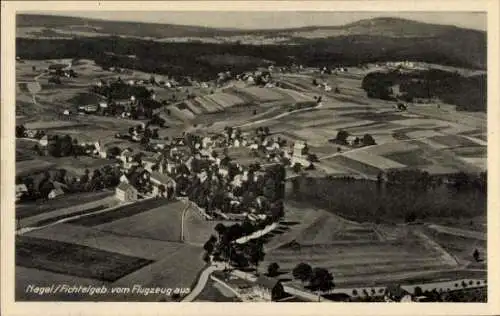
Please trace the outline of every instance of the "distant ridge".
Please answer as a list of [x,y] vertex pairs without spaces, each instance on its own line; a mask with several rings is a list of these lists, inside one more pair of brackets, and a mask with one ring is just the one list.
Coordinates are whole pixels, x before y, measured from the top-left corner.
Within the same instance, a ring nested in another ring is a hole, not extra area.
[[99,28],[101,32],[106,33],[125,35],[134,35],[139,32],[144,36],[161,38],[165,37],[188,36],[197,36],[201,37],[212,36],[232,36],[248,34],[282,34],[320,30],[334,30],[345,31],[357,29],[358,33],[367,32],[376,29],[395,32],[398,30],[403,33],[411,30],[411,33],[423,35],[435,34],[449,31],[458,30],[481,33],[486,33],[482,31],[458,27],[450,25],[432,24],[406,19],[391,17],[380,17],[369,19],[364,19],[343,25],[321,26],[309,26],[290,28],[260,29],[214,28],[201,26],[174,24],[169,24],[154,22],[140,22],[122,21],[88,18],[54,15],[32,14],[18,14],[16,18],[16,25],[18,28],[27,27],[62,28],[77,25],[84,25]]

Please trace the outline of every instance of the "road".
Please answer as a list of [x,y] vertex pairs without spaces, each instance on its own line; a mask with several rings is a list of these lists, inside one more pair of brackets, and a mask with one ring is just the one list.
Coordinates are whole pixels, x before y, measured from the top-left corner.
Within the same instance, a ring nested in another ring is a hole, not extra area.
[[220,263],[211,263],[213,264],[207,267],[207,268],[203,270],[198,279],[197,283],[190,293],[182,299],[182,302],[190,302],[192,301],[199,295],[206,285],[208,281],[211,274],[215,271],[221,271],[225,268],[224,264]]
[[[20,234],[20,235],[31,231],[38,230],[48,227],[63,223],[80,218],[88,216],[107,212],[112,211],[118,208],[135,203],[137,202],[128,202],[126,203],[121,203],[112,207],[87,213],[78,215],[70,216],[64,218],[54,222],[44,225],[38,226],[24,227],[17,230],[16,229],[16,234]],[[141,201],[147,200],[146,199],[146,198],[142,200]]]
[[185,216],[187,212],[190,207],[190,202],[188,202],[184,209],[183,208],[181,219],[181,226],[180,241],[183,242],[184,242],[184,226]]

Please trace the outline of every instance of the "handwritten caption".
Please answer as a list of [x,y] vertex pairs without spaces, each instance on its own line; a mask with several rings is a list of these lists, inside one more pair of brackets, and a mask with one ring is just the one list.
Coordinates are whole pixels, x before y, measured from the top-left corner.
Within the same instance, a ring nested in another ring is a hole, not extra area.
[[190,289],[188,288],[153,287],[146,287],[136,284],[130,287],[109,287],[105,285],[100,286],[60,284],[53,284],[49,286],[39,286],[31,284],[31,285],[26,286],[25,291],[27,293],[33,294],[41,296],[45,295],[64,294],[80,294],[92,296],[110,294],[114,295],[127,294],[144,295],[142,296],[155,295],[164,295],[168,296],[175,295],[185,295],[190,293]]

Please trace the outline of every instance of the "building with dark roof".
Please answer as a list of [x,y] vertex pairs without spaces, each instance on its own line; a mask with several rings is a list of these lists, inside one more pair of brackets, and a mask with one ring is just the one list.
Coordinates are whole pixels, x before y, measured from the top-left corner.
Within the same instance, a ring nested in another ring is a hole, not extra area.
[[138,192],[136,188],[129,184],[125,182],[121,182],[119,186],[116,189],[115,194],[117,199],[123,202],[130,202],[135,201],[137,200]]
[[280,280],[273,278],[265,276],[259,276],[257,279],[253,288],[254,293],[263,299],[267,301],[277,301],[285,296],[285,292]]

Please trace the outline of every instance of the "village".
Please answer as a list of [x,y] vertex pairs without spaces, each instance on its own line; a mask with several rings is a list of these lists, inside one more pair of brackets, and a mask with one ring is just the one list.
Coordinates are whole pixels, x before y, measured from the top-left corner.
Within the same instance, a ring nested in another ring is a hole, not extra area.
[[[168,298],[179,301],[203,300],[217,283],[219,291],[237,301],[410,301],[433,300],[453,288],[453,282],[464,283],[468,291],[480,291],[484,286],[482,279],[474,277],[429,285],[416,281],[418,285],[393,286],[352,284],[347,282],[344,288],[335,288],[332,272],[325,267],[311,267],[292,246],[309,229],[308,225],[327,225],[330,218],[292,207],[285,197],[289,184],[299,178],[332,176],[336,178],[388,180],[384,169],[374,170],[350,166],[338,173],[339,164],[330,164],[329,160],[384,144],[385,135],[372,135],[370,128],[358,133],[340,127],[319,146],[316,137],[289,137],[293,132],[283,132],[280,123],[276,126],[271,123],[287,116],[308,115],[309,111],[326,111],[334,98],[350,90],[329,79],[338,76],[358,76],[361,69],[336,66],[313,69],[294,64],[287,67],[269,67],[243,73],[222,72],[212,81],[197,81],[188,77],[175,79],[148,73],[137,79],[129,70],[112,67],[106,70],[110,75],[105,79],[93,80],[90,86],[80,85],[87,90],[58,112],[58,124],[76,128],[77,133],[64,134],[64,128],[52,127],[51,122],[16,125],[16,137],[42,166],[33,166],[20,155],[16,180],[16,200],[19,204],[17,227],[20,236],[58,225],[94,227],[122,221],[144,213],[169,212],[180,224],[180,232],[167,233],[160,215],[139,219],[136,237],[159,239],[171,245],[172,241],[184,243],[186,255],[193,259],[193,252],[200,253],[206,266],[188,295]],[[64,80],[82,80],[81,71],[70,62],[50,65],[43,73],[50,75],[47,81],[56,87]],[[95,120],[119,125],[105,138],[86,135],[84,122]],[[222,116],[232,110],[242,112],[243,120],[213,121],[212,115]],[[416,67],[410,62],[387,63],[368,66],[402,70]],[[407,105],[400,101],[386,106],[388,111],[406,116]],[[293,267],[281,259],[293,254],[298,257]],[[91,202],[93,196],[102,195],[105,202]],[[326,258],[328,250],[321,250],[313,255]],[[290,276],[292,281],[280,282],[282,273]],[[436,262],[438,253],[429,255],[429,263]],[[398,86],[393,86],[392,94],[399,96]],[[444,264],[455,267],[456,263],[451,259]],[[364,225],[358,238],[364,239]],[[192,274],[202,268],[193,266]],[[122,233],[122,227],[110,229]],[[307,79],[309,91],[303,88]],[[62,207],[43,206],[53,204]]]

